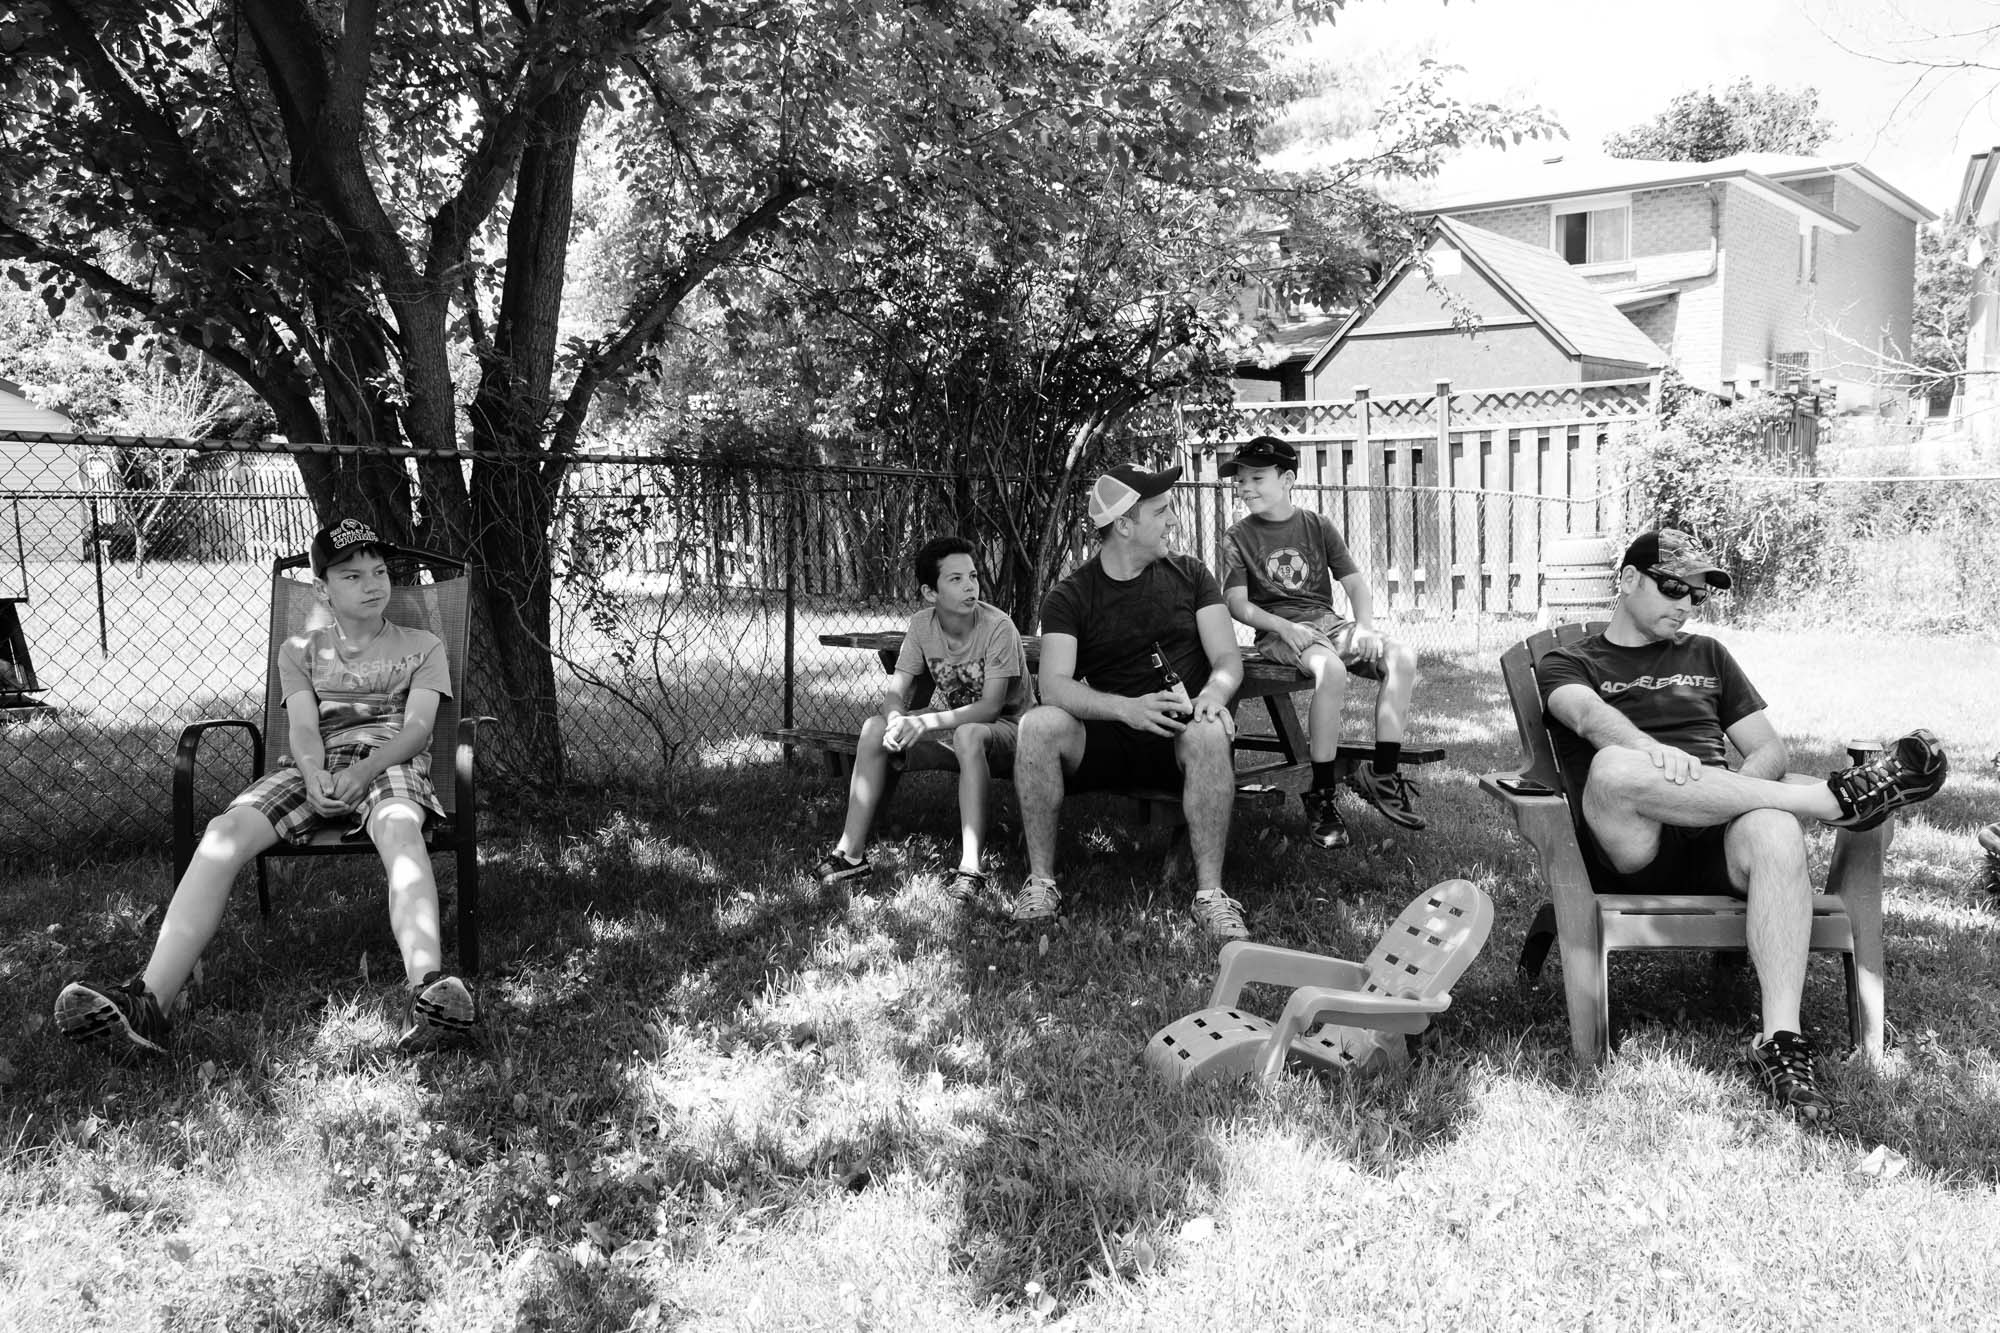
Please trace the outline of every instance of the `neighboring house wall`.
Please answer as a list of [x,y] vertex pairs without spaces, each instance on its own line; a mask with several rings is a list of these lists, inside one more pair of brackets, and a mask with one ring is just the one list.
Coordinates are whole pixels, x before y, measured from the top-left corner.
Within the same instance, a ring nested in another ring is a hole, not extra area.
[[1901,390],[1908,378],[1893,366],[1882,368],[1878,352],[1893,363],[1906,361],[1911,344],[1917,223],[1845,179],[1829,182],[1835,186],[1832,208],[1859,227],[1855,235],[1822,235],[1817,279],[1810,303],[1808,332],[1816,364],[1834,379]]
[[1755,368],[1757,380],[1768,382],[1772,356],[1805,352],[1808,285],[1799,278],[1799,222],[1797,214],[1731,183],[1723,201],[1721,269],[1727,294],[1716,359],[1707,370],[1718,381],[1738,380],[1740,368]]
[[[17,555],[28,560],[74,560],[86,546],[83,502],[61,498],[79,490],[82,484],[75,452],[69,445],[0,441],[0,563],[10,568]],[[60,414],[36,407],[0,381],[0,431],[52,433],[72,431],[73,425]],[[12,574],[0,575],[0,595],[20,595],[23,590],[11,589]]]
[[1627,316],[1638,329],[1662,348],[1671,359],[1678,360],[1675,342],[1680,304],[1678,299],[1670,299],[1648,307],[1627,312]]
[[1451,216],[1477,227],[1523,243],[1549,249],[1551,242],[1551,210],[1548,204],[1533,204],[1475,212],[1453,212]]

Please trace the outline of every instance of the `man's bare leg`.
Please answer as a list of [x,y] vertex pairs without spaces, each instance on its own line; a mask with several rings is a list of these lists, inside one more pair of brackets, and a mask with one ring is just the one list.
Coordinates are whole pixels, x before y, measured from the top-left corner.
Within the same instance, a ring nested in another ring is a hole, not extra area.
[[1748,812],[1730,823],[1724,835],[1730,881],[1747,895],[1747,941],[1751,961],[1759,979],[1762,1025],[1760,1039],[1778,1031],[1801,1032],[1800,1006],[1809,955],[1812,891],[1803,837],[1796,819],[1778,810],[1762,809]]
[[1775,810],[1806,818],[1831,819],[1840,816],[1839,803],[1824,782],[1797,783],[1746,777],[1718,767],[1704,767],[1697,776],[1679,784],[1669,781],[1644,753],[1619,746],[1600,750],[1593,759],[1582,802],[1585,820],[1613,868],[1628,872],[1648,864],[1657,850],[1659,829],[1664,824],[1698,828],[1724,824],[1754,810]]
[[1219,722],[1191,724],[1176,741],[1176,752],[1183,771],[1182,803],[1194,866],[1196,892],[1222,889],[1222,871],[1235,791],[1231,738]]
[[1014,780],[1028,857],[1030,877],[1053,878],[1060,811],[1065,791],[1064,772],[1073,770],[1083,757],[1085,737],[1082,723],[1062,709],[1044,704],[1029,711],[1021,720],[1015,765]]

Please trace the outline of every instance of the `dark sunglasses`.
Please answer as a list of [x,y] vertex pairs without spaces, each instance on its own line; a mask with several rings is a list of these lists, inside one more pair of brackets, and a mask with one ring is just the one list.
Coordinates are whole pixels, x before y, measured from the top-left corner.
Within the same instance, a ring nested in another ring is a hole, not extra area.
[[1645,573],[1655,584],[1660,593],[1669,600],[1677,601],[1686,598],[1690,599],[1693,607],[1702,607],[1712,594],[1708,587],[1697,588],[1677,578],[1648,569]]

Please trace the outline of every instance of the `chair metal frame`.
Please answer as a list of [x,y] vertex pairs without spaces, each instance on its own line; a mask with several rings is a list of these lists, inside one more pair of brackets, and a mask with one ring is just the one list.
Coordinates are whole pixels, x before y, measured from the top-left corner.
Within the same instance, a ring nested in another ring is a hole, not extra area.
[[[1613,951],[1645,948],[1747,952],[1747,900],[1731,893],[1656,895],[1596,892],[1583,851],[1579,792],[1563,772],[1550,737],[1538,687],[1536,666],[1548,652],[1604,630],[1602,621],[1563,624],[1537,632],[1504,652],[1501,663],[1524,753],[1519,771],[1485,774],[1479,787],[1501,804],[1533,851],[1549,896],[1532,921],[1519,958],[1523,979],[1534,981],[1553,942],[1560,947],[1573,1051],[1579,1064],[1601,1063],[1609,1048],[1608,958]],[[1883,858],[1892,835],[1893,817],[1870,831],[1837,830],[1825,893],[1813,897],[1810,949],[1840,954],[1845,975],[1850,1037],[1857,1047],[1872,1057],[1881,1054],[1884,1033],[1882,911]]]
[[[430,583],[399,582],[392,590],[388,619],[436,633],[445,644],[453,694],[439,701],[431,752],[431,778],[446,815],[426,821],[425,844],[435,864],[441,853],[451,853],[456,869],[457,954],[464,973],[476,976],[480,967],[479,926],[478,806],[475,763],[478,727],[493,718],[463,715],[472,574],[465,562],[429,552],[403,551],[392,562],[392,569],[412,568],[430,573]],[[203,742],[215,730],[235,729],[247,734],[252,757],[251,781],[282,762],[288,743],[288,724],[277,671],[278,650],[286,640],[306,630],[317,605],[312,584],[293,575],[310,564],[307,555],[296,555],[273,562],[263,726],[245,718],[207,719],[185,726],[177,744],[173,780],[173,847],[176,883],[192,860],[201,832],[195,813],[195,774]],[[259,911],[268,918],[271,910],[267,864],[272,858],[377,854],[372,841],[344,838],[341,827],[325,826],[300,845],[280,842],[257,857]]]

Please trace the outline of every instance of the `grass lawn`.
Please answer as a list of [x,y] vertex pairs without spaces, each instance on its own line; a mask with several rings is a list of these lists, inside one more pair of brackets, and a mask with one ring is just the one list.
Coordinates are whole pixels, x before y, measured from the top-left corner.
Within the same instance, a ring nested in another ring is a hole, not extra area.
[[[0,1327],[39,1329],[1109,1329],[1985,1327],[2000,1299],[2000,1012],[1994,916],[1976,894],[1975,828],[1999,816],[2000,650],[1989,642],[1726,630],[1807,772],[1836,763],[1843,738],[1931,725],[1952,752],[1952,783],[1900,826],[1888,869],[1888,1058],[1829,1068],[1841,1106],[1829,1129],[1804,1130],[1764,1109],[1737,1064],[1756,1006],[1748,974],[1720,981],[1692,954],[1614,964],[1619,1053],[1601,1073],[1572,1069],[1559,985],[1521,993],[1512,956],[1539,896],[1527,858],[1473,782],[1516,756],[1492,646],[1427,657],[1420,738],[1450,753],[1419,777],[1429,832],[1407,835],[1350,806],[1358,845],[1333,854],[1309,846],[1297,806],[1238,820],[1227,873],[1260,938],[1358,958],[1419,886],[1463,875],[1496,898],[1496,929],[1415,1069],[1353,1080],[1293,1076],[1269,1096],[1238,1086],[1169,1093],[1139,1067],[1146,1037],[1204,1000],[1214,956],[1185,912],[1185,864],[1135,837],[1115,807],[1078,801],[1064,824],[1065,922],[1044,940],[955,915],[940,892],[955,853],[949,780],[913,776],[883,828],[870,892],[823,893],[802,869],[837,830],[843,799],[815,770],[747,760],[645,804],[502,810],[488,842],[487,1030],[474,1049],[404,1060],[391,1052],[394,963],[376,869],[313,862],[284,870],[268,925],[247,890],[225,924],[169,1059],[122,1065],[68,1049],[46,1019],[56,989],[74,975],[119,980],[144,960],[167,887],[164,858],[73,864],[15,878],[0,899],[0,1003],[15,1018],[0,1041]],[[1837,964],[1813,963],[1806,1023],[1831,1046],[1845,1030]],[[999,881],[1011,889],[1024,869],[1011,796],[1000,798]]]

